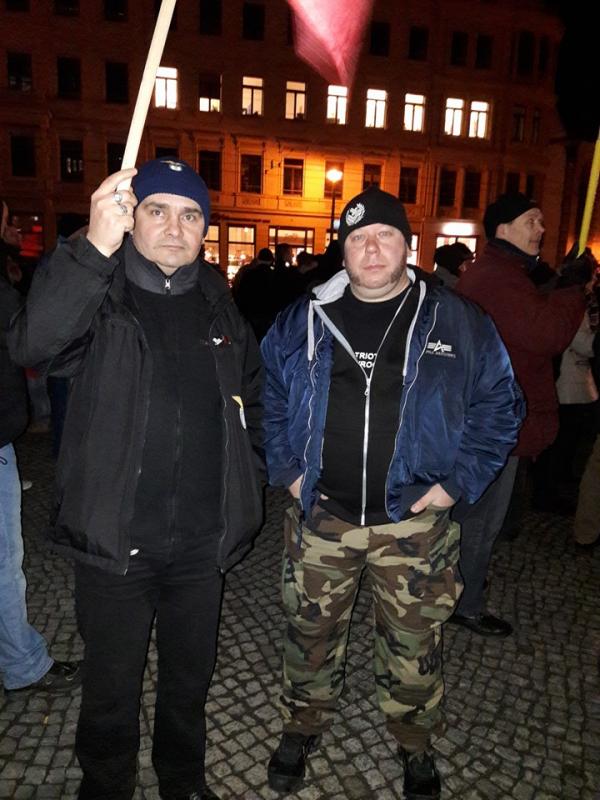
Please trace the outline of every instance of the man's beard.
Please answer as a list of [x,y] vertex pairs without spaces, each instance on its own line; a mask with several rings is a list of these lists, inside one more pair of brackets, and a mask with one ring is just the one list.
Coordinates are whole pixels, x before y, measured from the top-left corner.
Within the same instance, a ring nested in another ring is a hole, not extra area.
[[[399,264],[391,273],[387,282],[391,285],[397,284],[402,278],[406,271],[407,261],[407,251],[402,256]],[[351,283],[356,286],[365,286],[358,274],[354,272],[346,266],[346,270],[349,275]]]

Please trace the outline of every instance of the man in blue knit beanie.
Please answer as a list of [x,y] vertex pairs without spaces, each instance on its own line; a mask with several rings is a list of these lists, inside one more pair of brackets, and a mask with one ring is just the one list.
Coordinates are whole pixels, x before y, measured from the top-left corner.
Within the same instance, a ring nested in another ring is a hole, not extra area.
[[[210,218],[210,198],[205,183],[188,164],[178,159],[163,158],[108,176],[92,196],[88,234],[60,245],[35,279],[25,308],[14,322],[9,341],[14,361],[48,373],[73,378],[57,473],[56,509],[51,537],[55,551],[75,557],[75,599],[78,621],[85,648],[76,752],[83,774],[78,800],[131,800],[135,792],[142,682],[152,628],[156,619],[158,673],[152,757],[162,800],[219,800],[206,783],[204,768],[206,733],[204,706],[214,666],[224,572],[245,555],[262,520],[260,418],[261,370],[257,344],[228,294],[225,280],[199,257]],[[133,179],[132,188],[120,188],[127,179]]]

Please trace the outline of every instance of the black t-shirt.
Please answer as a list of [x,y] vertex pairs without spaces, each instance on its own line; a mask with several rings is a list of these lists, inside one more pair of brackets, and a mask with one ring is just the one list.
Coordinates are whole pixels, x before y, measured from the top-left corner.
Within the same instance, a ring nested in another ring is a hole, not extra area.
[[[320,501],[332,514],[356,525],[361,525],[364,449],[367,448],[366,467],[366,509],[365,524],[382,524],[389,521],[385,508],[385,485],[398,427],[407,331],[417,308],[418,292],[411,286],[398,296],[382,302],[365,302],[357,299],[348,288],[338,301],[323,308],[351,345],[355,358],[335,339],[323,450],[323,471],[317,488],[330,499]],[[368,440],[365,440],[367,400],[366,391],[369,376]]]

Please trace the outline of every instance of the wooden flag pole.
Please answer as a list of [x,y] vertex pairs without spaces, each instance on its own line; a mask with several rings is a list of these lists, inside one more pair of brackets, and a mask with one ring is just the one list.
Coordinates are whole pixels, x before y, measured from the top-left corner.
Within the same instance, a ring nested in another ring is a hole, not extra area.
[[600,129],[595,146],[587,192],[584,210],[578,244],[578,255],[581,255],[585,249],[587,243],[598,183],[600,170]]
[[[146,119],[153,92],[157,71],[160,64],[175,6],[176,0],[162,0],[147,58],[130,126],[122,163],[122,169],[130,168],[135,166]],[[131,178],[120,183],[118,189],[129,189],[131,182]]]

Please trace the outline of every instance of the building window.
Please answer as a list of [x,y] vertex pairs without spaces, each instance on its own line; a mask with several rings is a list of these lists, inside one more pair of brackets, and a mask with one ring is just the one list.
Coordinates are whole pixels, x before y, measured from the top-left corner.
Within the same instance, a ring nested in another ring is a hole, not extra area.
[[263,78],[245,76],[243,77],[242,98],[242,114],[247,115],[263,115]]
[[107,21],[126,21],[128,12],[127,4],[127,0],[104,0],[104,16]]
[[7,55],[7,66],[8,88],[12,90],[23,92],[27,92],[31,91],[32,85],[32,62],[30,54],[9,52]]
[[302,82],[286,81],[286,102],[285,115],[286,119],[304,119],[306,112],[306,84]]
[[414,265],[414,266],[418,265],[419,234],[413,234],[411,237],[411,241],[409,249],[407,255],[407,264]]
[[5,6],[7,11],[29,11],[29,0],[5,0]]
[[221,74],[201,74],[199,77],[199,86],[198,90],[199,98],[199,111],[204,112],[221,112]]
[[363,169],[363,190],[367,189],[370,186],[380,187],[381,183],[381,173],[382,169],[381,164],[371,164],[365,163]]
[[489,111],[490,107],[489,103],[482,101],[471,101],[470,106],[469,126],[468,135],[471,138],[486,138],[488,134]]
[[530,76],[533,72],[534,62],[535,38],[532,32],[526,31],[521,31],[518,36],[517,49],[517,60],[516,67],[517,75],[524,77]]
[[456,189],[456,179],[457,175],[456,171],[442,168],[440,172],[439,196],[438,198],[440,207],[450,207],[454,206]]
[[198,171],[209,189],[215,191],[221,191],[221,151],[201,150],[198,153]]
[[428,42],[429,33],[428,28],[420,26],[413,26],[410,28],[408,50],[408,58],[414,60],[427,60]]
[[155,159],[166,158],[175,159],[179,159],[179,151],[177,146],[173,145],[164,145],[160,146],[156,146],[154,155]]
[[13,176],[18,177],[35,177],[36,173],[35,146],[34,136],[16,135],[11,135],[11,171]]
[[249,2],[244,2],[243,6],[242,29],[242,35],[244,39],[250,40],[261,41],[264,39],[265,20],[265,7],[261,4]]
[[516,106],[513,108],[512,125],[512,133],[511,137],[513,142],[524,142],[526,110],[524,106]]
[[342,125],[346,124],[347,116],[347,106],[348,88],[344,86],[334,85],[329,85],[327,99],[327,121],[333,123]]
[[462,131],[462,124],[464,104],[464,100],[457,98],[447,98],[445,111],[444,130],[445,134],[455,136],[460,136]]
[[404,130],[416,132],[423,132],[424,126],[425,96],[416,94],[405,93],[404,120]]
[[529,198],[534,198],[535,194],[536,184],[535,174],[527,174],[526,176],[525,191],[525,195]]
[[468,48],[468,34],[461,31],[455,31],[452,35],[451,43],[450,64],[456,66],[465,66],[467,62]]
[[283,175],[283,194],[302,196],[303,192],[303,183],[304,163],[304,159],[284,158]]
[[490,69],[492,65],[493,39],[490,35],[482,34],[478,34],[476,41],[475,68],[480,69]]
[[548,70],[550,47],[549,38],[546,36],[542,36],[539,42],[538,65],[538,72],[540,76],[545,76]]
[[481,175],[480,171],[470,170],[465,171],[464,183],[463,206],[472,209],[477,209],[480,205]]
[[538,144],[539,142],[541,121],[541,114],[539,110],[535,109],[532,115],[531,140],[531,144]]
[[80,60],[76,58],[64,58],[62,57],[57,59],[57,84],[58,96],[63,99],[78,100],[81,96],[81,71]]
[[252,261],[255,255],[255,226],[228,226],[227,278],[231,281],[240,267]]
[[418,179],[419,171],[418,167],[412,167],[402,166],[400,171],[399,194],[400,201],[405,204],[415,204],[417,201]]
[[505,192],[510,193],[514,193],[519,192],[520,188],[520,174],[517,172],[507,172],[505,182]]
[[105,77],[106,101],[114,103],[129,103],[128,63],[106,62],[105,67]]
[[204,241],[204,259],[212,264],[219,264],[219,252],[220,236],[219,225],[209,225]]
[[388,22],[372,21],[370,28],[370,41],[369,54],[379,56],[388,56],[390,47],[390,25]]
[[155,107],[160,108],[176,109],[178,102],[178,70],[175,68],[162,66],[158,68],[155,83]]
[[[342,161],[325,161],[324,198],[331,198],[335,190],[336,199],[343,196],[344,162]],[[334,182],[328,179],[327,174],[331,170],[336,170],[342,173],[342,177],[338,180]]]
[[122,162],[125,146],[122,142],[107,142],[106,150],[107,172],[109,175],[122,169]]
[[200,0],[200,16],[199,33],[206,35],[221,35],[222,27],[222,4],[221,0]]
[[292,262],[295,263],[296,255],[301,251],[305,251],[311,254],[314,250],[314,229],[296,228],[286,228],[274,226],[269,226],[269,247],[274,251],[278,244],[286,244],[291,248],[292,254]]
[[75,16],[79,15],[79,0],[54,0],[54,13],[60,15],[71,16]]
[[60,139],[60,156],[61,180],[65,182],[83,182],[83,170],[84,166],[83,157],[83,143],[79,140],[64,140]]
[[386,123],[387,99],[387,91],[376,89],[368,89],[367,92],[365,127],[384,128]]
[[262,175],[263,171],[262,164],[262,155],[241,154],[240,190],[243,192],[260,194],[262,190]]

